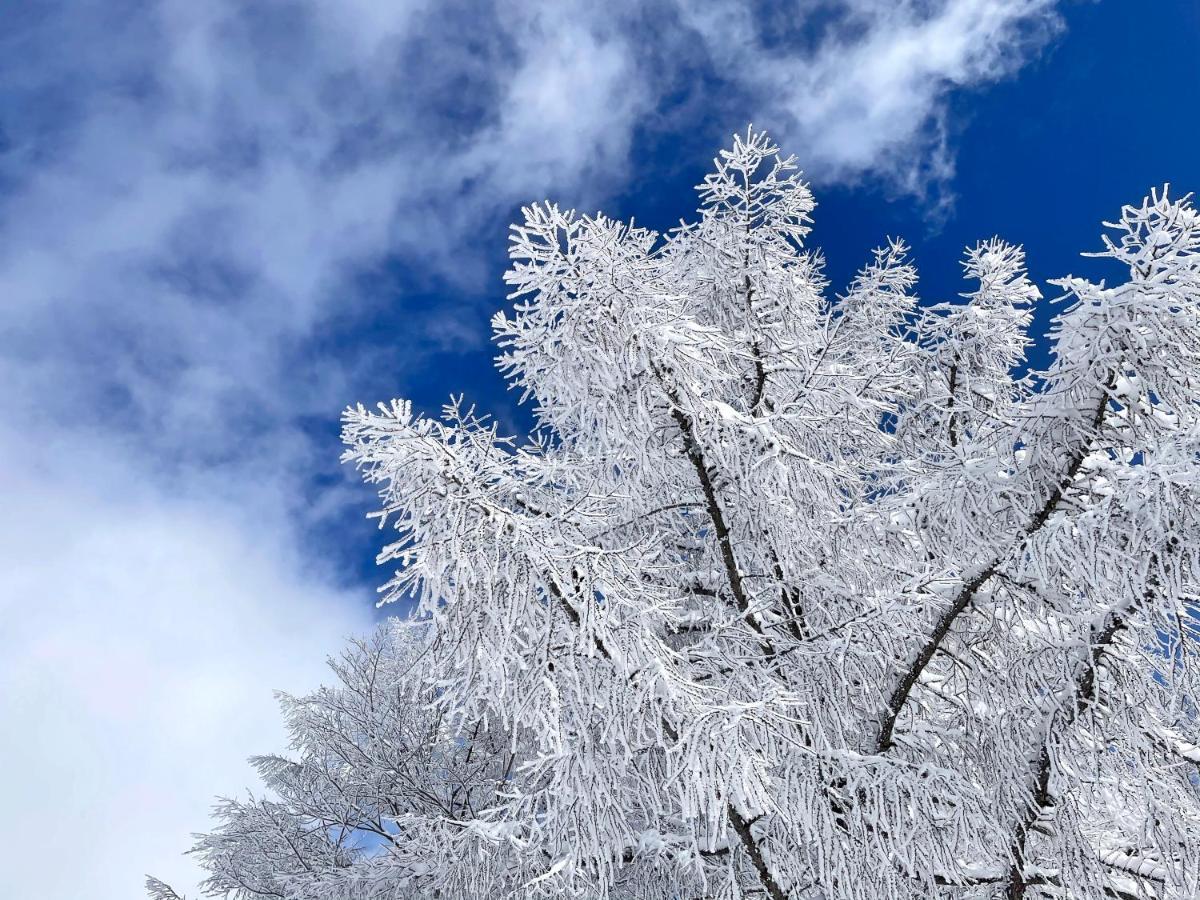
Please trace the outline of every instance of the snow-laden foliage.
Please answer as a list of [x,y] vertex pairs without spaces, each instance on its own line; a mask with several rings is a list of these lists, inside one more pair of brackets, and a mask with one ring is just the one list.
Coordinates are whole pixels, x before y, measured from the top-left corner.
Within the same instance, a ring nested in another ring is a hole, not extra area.
[[[462,733],[449,723],[422,671],[428,643],[428,630],[394,621],[379,628],[371,638],[353,642],[331,666],[338,683],[303,698],[279,695],[293,753],[251,758],[269,792],[269,797],[222,801],[217,808],[218,830],[201,837],[193,851],[210,875],[202,888],[213,896],[304,898],[308,900],[409,896],[405,884],[428,879],[435,860],[441,896],[468,896],[479,877],[502,881],[509,864],[499,852],[456,858],[446,856],[447,846],[461,847],[464,836],[480,830],[490,841],[495,831],[489,821],[475,821],[479,812],[498,805],[504,788],[521,782],[510,740],[497,726],[475,721]],[[177,900],[169,886],[151,878],[147,883],[152,900]]]
[[793,166],[763,133],[737,137],[700,187],[700,216],[666,235],[547,204],[529,207],[511,237],[513,309],[494,318],[502,372],[536,408],[539,432],[519,443],[456,401],[437,420],[416,416],[408,403],[346,412],[347,455],[381,491],[382,517],[398,534],[380,558],[399,567],[386,596],[415,602],[427,634],[356,646],[338,669],[342,687],[285,705],[297,759],[259,761],[275,798],[223,806],[219,828],[199,844],[214,889],[241,897],[948,898],[1193,898],[1200,895],[1200,725],[1197,714],[1200,391],[1200,219],[1189,201],[1158,193],[1121,212],[1099,254],[1118,264],[1114,284],[1062,278],[1048,369],[1020,376],[1037,289],[1027,277],[1022,249],[993,239],[966,251],[968,288],[957,301],[917,307],[915,270],[898,240],[882,248],[842,294],[830,298],[819,255],[806,247],[815,202]]

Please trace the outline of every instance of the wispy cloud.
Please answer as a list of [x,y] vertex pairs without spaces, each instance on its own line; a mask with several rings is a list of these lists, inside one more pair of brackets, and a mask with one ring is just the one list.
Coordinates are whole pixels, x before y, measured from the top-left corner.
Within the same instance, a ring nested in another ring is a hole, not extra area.
[[810,173],[825,182],[852,182],[868,176],[882,180],[895,190],[917,194],[946,189],[953,174],[953,149],[947,138],[947,104],[954,90],[987,85],[1012,74],[1029,61],[1063,27],[1053,0],[819,0],[779,9],[771,16],[756,15],[751,5],[734,2],[709,3],[681,0],[684,21],[695,31],[724,76],[737,83],[751,99],[760,123],[771,128]]
[[[0,41],[0,299],[0,490],[3,494],[0,655],[6,687],[0,717],[19,815],[7,817],[0,840],[25,861],[16,896],[128,898],[145,868],[172,876],[172,856],[203,823],[210,792],[239,790],[250,777],[242,757],[278,745],[269,688],[296,689],[320,675],[320,657],[365,622],[369,592],[340,588],[326,566],[331,555],[302,537],[328,507],[308,503],[315,451],[303,418],[329,419],[360,395],[381,340],[396,341],[411,358],[477,343],[487,320],[456,314],[452,297],[436,309],[407,308],[407,333],[355,336],[354,354],[321,339],[380,303],[355,277],[398,257],[406,267],[475,288],[494,275],[473,242],[518,203],[553,195],[573,205],[595,205],[626,183],[639,131],[695,126],[665,117],[665,106],[708,115],[703,128],[765,124],[825,182],[873,177],[916,194],[951,177],[946,101],[954,90],[988,83],[1017,70],[1057,27],[1050,0],[856,0],[799,3],[782,12],[735,2],[475,2],[75,0],[29,6],[8,16]],[[72,866],[62,867],[62,822],[104,825],[72,850]]]

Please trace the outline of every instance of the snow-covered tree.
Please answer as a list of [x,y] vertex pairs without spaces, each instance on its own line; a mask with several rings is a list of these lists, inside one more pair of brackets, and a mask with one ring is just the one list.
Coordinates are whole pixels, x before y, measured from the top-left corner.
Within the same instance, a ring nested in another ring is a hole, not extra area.
[[699,218],[665,235],[546,204],[529,207],[511,237],[513,309],[493,319],[502,371],[533,405],[539,428],[528,441],[513,440],[458,401],[430,420],[403,402],[345,414],[346,454],[382,492],[381,518],[398,532],[380,560],[399,564],[386,597],[415,603],[423,632],[354,648],[338,670],[343,687],[284,705],[299,759],[259,761],[277,799],[228,804],[200,848],[214,890],[250,897],[902,898],[1193,898],[1200,895],[1200,723],[1197,719],[1200,390],[1200,215],[1164,190],[1122,211],[1100,253],[1121,266],[1114,285],[1065,277],[1046,370],[1020,373],[1035,301],[1021,249],[994,239],[967,250],[964,269],[973,287],[956,301],[918,308],[906,246],[891,240],[840,295],[829,298],[821,257],[806,246],[815,201],[794,167],[763,134],[750,131],[723,151],[701,187]]
[[[429,876],[435,865],[441,896],[466,896],[490,865],[508,868],[500,852],[467,859],[446,850],[460,850],[478,812],[496,806],[506,785],[519,784],[515,757],[502,730],[475,720],[466,728],[448,719],[421,671],[429,631],[393,620],[367,639],[354,642],[330,665],[338,683],[305,697],[279,696],[293,753],[251,758],[269,793],[265,797],[222,801],[217,808],[218,829],[201,837],[193,851],[209,874],[203,890],[215,896],[306,898],[310,900],[394,896],[398,887]],[[152,900],[180,900],[169,886],[151,877],[146,883]]]

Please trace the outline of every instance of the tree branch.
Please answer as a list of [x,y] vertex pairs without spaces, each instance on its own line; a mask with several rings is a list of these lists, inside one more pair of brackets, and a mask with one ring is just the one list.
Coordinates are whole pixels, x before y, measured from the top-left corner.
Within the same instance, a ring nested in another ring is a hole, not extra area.
[[765,652],[770,656],[774,656],[774,649],[750,607],[750,602],[732,544],[731,534],[727,524],[702,450],[697,440],[692,420],[683,410],[677,393],[667,384],[659,367],[652,363],[653,368],[671,404],[671,415],[683,437],[685,453],[697,475],[705,498],[704,505],[717,539],[728,583],[738,610],[750,626],[760,637]]
[[[898,683],[888,701],[886,715],[880,727],[873,752],[882,753],[892,746],[892,737],[897,719],[920,676],[938,650],[957,618],[973,601],[977,592],[996,572],[999,567],[1008,557],[1010,551],[1005,551],[964,584],[952,603],[941,615],[929,637]],[[1045,525],[1051,515],[1058,507],[1091,450],[1092,440],[1102,427],[1106,414],[1114,375],[1109,376],[1091,420],[1091,433],[1073,455],[1065,473],[1040,509],[1034,515],[1017,539],[1018,546],[1022,546]]]
[[762,884],[771,900],[787,900],[787,892],[783,889],[775,878],[764,858],[760,847],[751,832],[751,823],[742,817],[730,801],[727,805],[727,814],[734,830],[746,850]]
[[[1046,808],[1052,804],[1050,781],[1053,768],[1050,753],[1050,740],[1048,734],[1039,753],[1032,802],[1023,820],[1018,824],[1012,848],[1013,859],[1005,894],[1006,900],[1024,900],[1028,883],[1024,875],[1026,842],[1030,829]],[[1092,640],[1089,660],[1076,682],[1076,702],[1067,710],[1064,726],[1068,726],[1090,706],[1094,697],[1096,672],[1100,657],[1127,623],[1123,611],[1113,611],[1108,617],[1107,623]]]
[[955,361],[950,368],[948,378],[948,389],[949,397],[947,403],[947,411],[949,415],[948,426],[948,434],[950,445],[954,449],[958,444],[958,438],[955,405],[956,401],[955,395],[958,372],[957,355]]
[[[1065,711],[1064,728],[1097,703],[1096,680],[1101,656],[1111,647],[1119,633],[1127,627],[1129,613],[1140,603],[1148,603],[1160,586],[1159,578],[1153,571],[1160,557],[1156,551],[1149,556],[1150,575],[1147,580],[1149,587],[1143,596],[1130,600],[1125,608],[1111,611],[1103,628],[1093,636],[1088,662],[1078,678],[1075,687],[1075,702]],[[1050,736],[1048,731],[1038,758],[1032,803],[1016,830],[1012,848],[1013,861],[1005,894],[1006,900],[1023,900],[1027,883],[1023,872],[1028,834],[1044,809],[1053,804],[1050,786],[1052,763],[1050,755]],[[1100,854],[1098,858],[1101,863],[1129,874],[1152,880],[1164,880],[1155,873],[1146,873],[1142,867],[1130,867],[1111,854]],[[1173,537],[1168,540],[1168,552],[1174,549],[1177,539]]]

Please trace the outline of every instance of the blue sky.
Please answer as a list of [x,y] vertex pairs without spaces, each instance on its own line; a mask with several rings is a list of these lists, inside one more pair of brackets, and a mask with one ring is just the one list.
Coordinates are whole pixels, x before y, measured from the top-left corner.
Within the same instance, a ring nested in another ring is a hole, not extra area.
[[1077,252],[1098,246],[1099,223],[1165,180],[1181,193],[1200,187],[1200,6],[1193,0],[802,0],[792,3],[673,0],[520,2],[143,0],[0,1],[0,489],[6,515],[0,518],[0,751],[11,814],[0,826],[0,845],[24,862],[13,896],[129,898],[146,870],[190,888],[195,872],[180,855],[217,792],[234,793],[253,783],[243,757],[281,745],[271,689],[305,690],[322,677],[321,658],[372,621],[379,535],[363,517],[372,499],[338,463],[337,418],[344,405],[407,396],[429,411],[459,390],[515,427],[525,420],[492,368],[487,319],[503,302],[506,229],[522,203],[545,198],[666,228],[694,209],[694,186],[729,135],[753,120],[799,157],[819,199],[813,243],[824,248],[836,286],[890,233],[912,243],[927,301],[956,293],[962,246],[993,234],[1025,244],[1034,279],[1105,272]]

